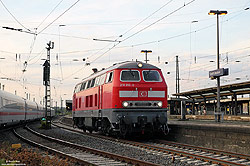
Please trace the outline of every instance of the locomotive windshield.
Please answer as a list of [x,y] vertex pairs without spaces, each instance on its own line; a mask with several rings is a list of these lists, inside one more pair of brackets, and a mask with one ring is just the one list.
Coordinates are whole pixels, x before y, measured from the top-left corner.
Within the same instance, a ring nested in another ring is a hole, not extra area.
[[140,81],[140,78],[139,71],[135,70],[123,70],[121,73],[121,81]]
[[162,81],[161,76],[160,76],[158,71],[152,70],[147,70],[149,71],[144,70],[143,73],[143,79],[146,81],[154,81],[158,82]]

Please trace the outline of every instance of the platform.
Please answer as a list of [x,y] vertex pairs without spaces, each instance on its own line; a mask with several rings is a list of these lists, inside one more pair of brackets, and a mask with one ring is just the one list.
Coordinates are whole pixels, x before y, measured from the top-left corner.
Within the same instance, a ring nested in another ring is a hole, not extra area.
[[[239,116],[231,115],[224,115],[223,117],[223,121],[235,121],[250,122],[250,115],[237,115]],[[186,115],[186,119],[193,120],[215,120],[215,116],[213,115]],[[181,119],[181,115],[168,115],[168,117],[171,121],[172,118],[173,120],[176,119]]]
[[[228,117],[222,122],[215,122],[214,116],[206,115],[188,115],[186,120],[180,120],[180,117],[175,115],[176,116],[169,116],[168,125],[170,129],[170,133],[167,137],[168,140],[175,141],[183,143],[211,148],[214,148],[227,151],[245,154],[250,154],[250,122],[246,121],[245,117],[234,116]],[[233,119],[235,120],[228,120]]]

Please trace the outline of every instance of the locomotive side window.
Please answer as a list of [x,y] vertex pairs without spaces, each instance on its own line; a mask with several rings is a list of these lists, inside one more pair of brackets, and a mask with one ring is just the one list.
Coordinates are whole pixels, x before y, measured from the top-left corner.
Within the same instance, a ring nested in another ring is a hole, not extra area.
[[81,84],[78,84],[77,91],[78,93],[81,89]]
[[99,85],[105,84],[104,83],[106,75],[104,73],[102,76],[101,74],[99,81]]
[[90,104],[89,102],[89,107],[93,107],[93,95],[90,95],[89,98],[90,102],[89,100]]
[[158,71],[152,70],[144,70],[143,73],[143,77],[144,81],[161,82],[162,80],[162,79]]
[[82,98],[79,98],[79,108],[81,108]]
[[80,91],[81,85],[82,84],[78,84],[77,91],[78,93]]
[[91,80],[89,80],[87,84],[87,88],[86,89],[90,88],[91,82]]
[[113,72],[111,72],[107,74],[106,83],[112,82],[113,78]]
[[95,85],[94,84],[95,87],[99,85],[100,76],[98,76],[97,78],[96,76]]
[[89,96],[86,96],[86,107],[89,107]]
[[95,94],[95,95],[95,105],[96,107],[98,103],[97,99],[98,101],[97,94]]
[[121,80],[122,81],[140,81],[140,78],[139,71],[135,70],[125,70],[121,71],[121,78],[120,76]]
[[96,78],[93,78],[91,81],[91,87],[94,87]]

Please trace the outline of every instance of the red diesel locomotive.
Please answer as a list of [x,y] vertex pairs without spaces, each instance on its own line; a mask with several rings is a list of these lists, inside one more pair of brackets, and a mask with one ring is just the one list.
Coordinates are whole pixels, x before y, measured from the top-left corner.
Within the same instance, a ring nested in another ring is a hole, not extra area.
[[106,134],[115,133],[120,134],[124,136],[133,133],[143,133],[145,132],[150,133],[161,132],[165,133],[167,129],[167,86],[160,69],[155,66],[145,63],[132,61],[119,63],[101,71],[97,71],[75,86],[73,98],[73,107],[72,112],[74,123],[77,127],[89,132],[96,131],[101,131]]

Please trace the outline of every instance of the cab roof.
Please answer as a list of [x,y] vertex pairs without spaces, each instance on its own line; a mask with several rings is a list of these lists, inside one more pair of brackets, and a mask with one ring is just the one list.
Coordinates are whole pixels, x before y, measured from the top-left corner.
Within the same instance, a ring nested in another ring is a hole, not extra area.
[[120,69],[123,68],[130,69],[139,68],[138,65],[140,62],[142,65],[142,67],[140,68],[145,69],[159,69],[159,68],[153,65],[146,63],[141,62],[137,61],[139,62],[131,61],[125,61],[127,62],[117,63],[119,64],[114,64],[114,69],[116,68]]
[[[98,71],[83,79],[82,80],[79,84],[84,81],[89,80],[103,74],[108,72],[109,71],[117,69],[153,69],[160,70],[159,68],[153,65],[146,63],[145,63],[138,61],[124,61],[126,62],[117,63],[113,64],[113,66],[107,68],[100,71]],[[142,64],[142,67],[138,67],[139,62],[140,63]]]

